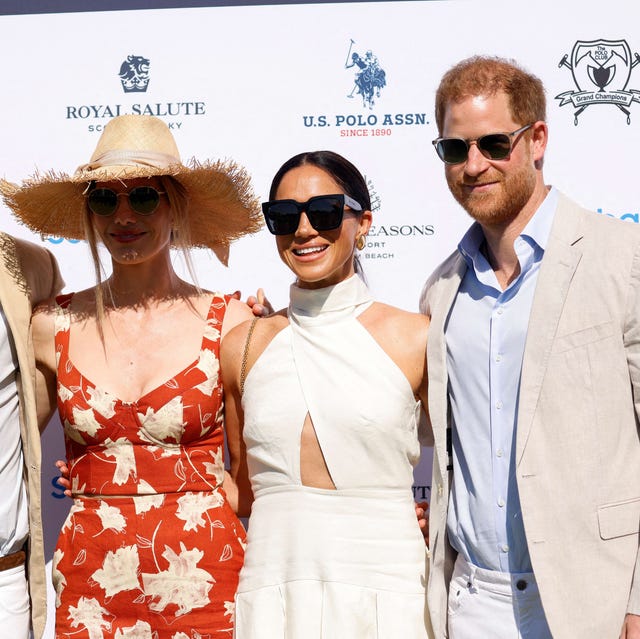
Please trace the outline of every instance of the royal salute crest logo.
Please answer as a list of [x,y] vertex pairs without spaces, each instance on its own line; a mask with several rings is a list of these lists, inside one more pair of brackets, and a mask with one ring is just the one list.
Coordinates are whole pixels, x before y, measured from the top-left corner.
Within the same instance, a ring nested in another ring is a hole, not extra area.
[[[73,104],[66,104],[66,121],[81,121],[87,123],[87,130],[92,133],[100,133],[111,118],[126,114],[137,114],[150,115],[162,118],[170,129],[181,129],[192,116],[206,116],[207,106],[204,100],[196,96],[172,95],[167,93],[172,87],[161,86],[156,82],[150,89],[150,59],[143,56],[131,54],[121,61],[118,74],[113,71],[109,73],[110,91],[113,101],[93,100],[94,96],[88,95],[86,100]],[[119,77],[122,93],[118,84]],[[114,62],[112,70],[118,63]]]
[[345,70],[353,69],[355,72],[352,89],[348,95],[349,98],[353,98],[359,95],[362,100],[362,106],[373,110],[376,99],[380,98],[382,89],[386,86],[386,71],[381,67],[377,57],[372,50],[368,50],[362,55],[353,50],[355,43],[354,39],[350,39],[350,43],[345,64]]
[[576,41],[570,56],[566,53],[558,64],[559,68],[565,67],[571,70],[577,91],[569,90],[554,97],[560,101],[560,106],[574,104],[574,123],[577,127],[579,116],[589,107],[596,104],[612,105],[616,107],[626,116],[627,124],[631,123],[631,113],[630,109],[632,102],[640,102],[640,90],[628,88],[633,68],[640,63],[640,57],[637,52],[633,54],[626,40],[612,40],[599,39],[590,41]]
[[150,81],[150,60],[144,57],[135,55],[129,55],[122,63],[120,67],[119,75],[124,93],[142,93],[146,92]]

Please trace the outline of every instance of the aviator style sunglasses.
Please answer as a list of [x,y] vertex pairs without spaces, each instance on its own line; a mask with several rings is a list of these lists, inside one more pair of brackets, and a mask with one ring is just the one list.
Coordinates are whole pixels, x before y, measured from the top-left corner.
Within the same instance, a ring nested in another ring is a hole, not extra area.
[[508,159],[517,138],[520,134],[532,127],[533,123],[524,126],[510,133],[497,133],[487,134],[474,139],[466,139],[451,137],[442,137],[432,141],[437,153],[441,160],[447,164],[459,164],[467,161],[470,145],[474,142],[483,156],[491,160],[503,160]]
[[101,216],[111,216],[117,209],[120,196],[127,196],[131,210],[140,215],[149,215],[153,214],[159,204],[160,198],[164,193],[150,186],[138,186],[127,192],[117,192],[108,188],[96,188],[90,191],[87,197],[87,204],[89,209],[95,214]]
[[359,212],[363,210],[359,203],[347,195],[342,194],[316,196],[303,203],[290,199],[275,200],[262,203],[262,209],[269,231],[275,235],[282,235],[293,234],[297,230],[302,212],[305,212],[312,227],[317,231],[326,231],[338,228],[342,222],[345,206],[355,211]]

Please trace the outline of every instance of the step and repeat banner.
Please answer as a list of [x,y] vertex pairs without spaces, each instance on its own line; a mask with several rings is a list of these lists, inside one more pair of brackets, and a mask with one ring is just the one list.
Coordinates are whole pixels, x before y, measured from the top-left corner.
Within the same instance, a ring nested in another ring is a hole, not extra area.
[[[286,4],[96,11],[0,16],[0,52],[5,63],[3,98],[0,102],[0,173],[13,182],[47,170],[71,172],[88,160],[106,123],[117,114],[141,113],[159,116],[170,126],[184,159],[230,158],[248,168],[258,196],[266,200],[271,177],[286,158],[305,150],[332,149],[351,159],[366,176],[372,197],[375,220],[360,259],[369,285],[379,299],[415,312],[424,279],[454,248],[470,221],[447,192],[442,165],[430,143],[437,136],[432,102],[441,75],[454,63],[472,54],[494,54],[515,59],[542,79],[547,89],[550,142],[545,163],[545,178],[587,207],[631,225],[640,222],[636,175],[640,130],[640,9],[625,1],[510,2],[449,0],[435,1]],[[292,276],[279,261],[273,237],[265,230],[233,245],[228,269],[205,251],[194,252],[195,269],[200,286],[230,292],[240,289],[244,297],[263,286],[276,309],[285,305]],[[57,256],[70,292],[94,284],[87,245],[51,237],[35,237],[2,209],[2,230],[45,244]],[[48,560],[69,504],[56,483],[54,460],[64,455],[60,425],[54,421],[44,435],[43,485]],[[429,499],[431,454],[427,449],[416,474],[415,499]],[[178,270],[186,271],[177,254]]]

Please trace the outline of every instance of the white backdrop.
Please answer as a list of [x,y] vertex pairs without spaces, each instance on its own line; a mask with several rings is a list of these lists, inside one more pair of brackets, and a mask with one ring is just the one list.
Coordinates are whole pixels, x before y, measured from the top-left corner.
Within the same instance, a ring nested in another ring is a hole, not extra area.
[[[625,0],[532,2],[451,0],[196,8],[13,16],[0,16],[0,51],[6,70],[0,113],[0,174],[13,181],[53,168],[70,172],[90,157],[102,127],[113,114],[141,111],[159,115],[171,125],[183,158],[232,158],[249,169],[259,196],[266,199],[270,178],[283,161],[299,151],[328,148],[346,155],[366,174],[375,203],[374,226],[361,260],[370,285],[378,299],[415,311],[421,286],[431,271],[454,247],[470,221],[448,194],[441,164],[429,143],[437,136],[433,115],[433,94],[443,72],[460,59],[478,53],[512,57],[543,79],[547,88],[550,143],[545,164],[545,178],[586,206],[635,224],[640,216],[635,169],[640,140],[639,69],[634,69],[640,49],[640,9]],[[240,288],[245,296],[262,285],[277,308],[285,304],[291,276],[277,257],[273,238],[265,231],[234,244],[228,270],[206,252],[197,252],[195,263],[200,285],[229,292]],[[69,291],[93,284],[86,245],[53,238],[35,238],[2,208],[2,230],[44,243],[58,257]],[[60,498],[53,461],[64,454],[59,424],[52,424],[45,435],[43,471],[48,558],[69,502]],[[367,103],[353,91],[357,67],[344,68],[354,52],[364,60],[369,50],[386,73],[386,85]],[[130,55],[149,60],[146,92],[124,93],[119,76],[120,67]],[[427,450],[416,478],[416,497],[428,497],[430,454]]]

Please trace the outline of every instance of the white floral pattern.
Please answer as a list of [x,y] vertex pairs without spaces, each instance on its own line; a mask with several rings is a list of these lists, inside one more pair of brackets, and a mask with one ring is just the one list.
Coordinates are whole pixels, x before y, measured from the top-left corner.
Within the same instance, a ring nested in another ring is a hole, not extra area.
[[203,465],[208,475],[215,477],[217,486],[223,483],[224,477],[224,468],[223,449],[221,448],[217,450],[209,452],[213,459],[213,462],[205,461]]
[[126,546],[113,551],[108,551],[104,559],[103,566],[92,574],[92,578],[103,588],[107,597],[111,597],[116,594],[122,591],[136,589],[140,587],[138,578],[139,560],[138,551],[136,546]]
[[207,340],[211,342],[218,343],[220,339],[221,334],[219,328],[219,323],[213,319],[208,319],[205,326],[204,337]]
[[95,437],[96,433],[101,429],[101,425],[96,419],[94,410],[90,408],[85,410],[75,409],[74,407],[73,414],[73,424],[75,429],[83,432],[91,437]]
[[166,547],[162,555],[169,562],[169,568],[162,572],[150,574],[142,572],[142,578],[145,592],[158,600],[149,605],[151,609],[157,611],[163,611],[170,604],[175,604],[179,607],[174,616],[184,615],[207,604],[209,600],[208,595],[215,581],[210,573],[195,566],[203,558],[204,552],[197,549],[187,550],[182,542],[180,542],[180,555],[176,554],[173,549]]
[[178,509],[176,513],[176,517],[185,521],[184,531],[196,530],[200,527],[204,527],[206,523],[203,515],[209,510],[217,508],[223,505],[224,500],[221,494],[217,492],[209,493],[193,493],[189,492],[178,499]]
[[152,509],[153,508],[161,508],[164,502],[164,495],[155,493],[152,486],[143,480],[140,480],[138,484],[138,490],[139,496],[134,503],[136,514],[139,515]]
[[97,599],[93,598],[80,597],[77,606],[70,606],[69,611],[69,616],[72,628],[78,628],[83,627],[87,629],[89,639],[104,639],[103,629],[110,629],[110,623],[107,618],[109,612],[101,605]]
[[87,401],[88,405],[96,412],[108,419],[114,416],[115,412],[115,406],[116,398],[104,391],[96,388],[88,387],[87,392],[90,397]]
[[139,437],[155,444],[158,440],[165,440],[172,439],[176,441],[180,441],[184,431],[184,425],[182,421],[183,409],[182,398],[177,396],[157,410],[149,406],[145,414],[138,413],[138,418],[142,426]]
[[119,628],[114,636],[114,639],[154,639],[151,627],[147,622],[138,620],[134,626],[125,628]]
[[63,401],[67,401],[73,398],[73,392],[62,384],[58,384],[58,395]]
[[108,438],[105,441],[105,449],[103,454],[107,457],[111,457],[115,459],[116,465],[112,480],[114,484],[121,485],[125,484],[131,475],[135,479],[137,471],[135,461],[134,453],[129,441],[124,437],[113,441]]
[[100,506],[97,512],[101,522],[103,530],[110,529],[121,533],[126,527],[126,522],[119,508],[108,505],[106,501],[100,501]]
[[66,585],[66,579],[62,573],[57,570],[57,565],[64,558],[64,554],[61,550],[57,549],[54,552],[52,564],[52,579],[56,584],[56,606],[57,608],[60,604],[61,595]]

